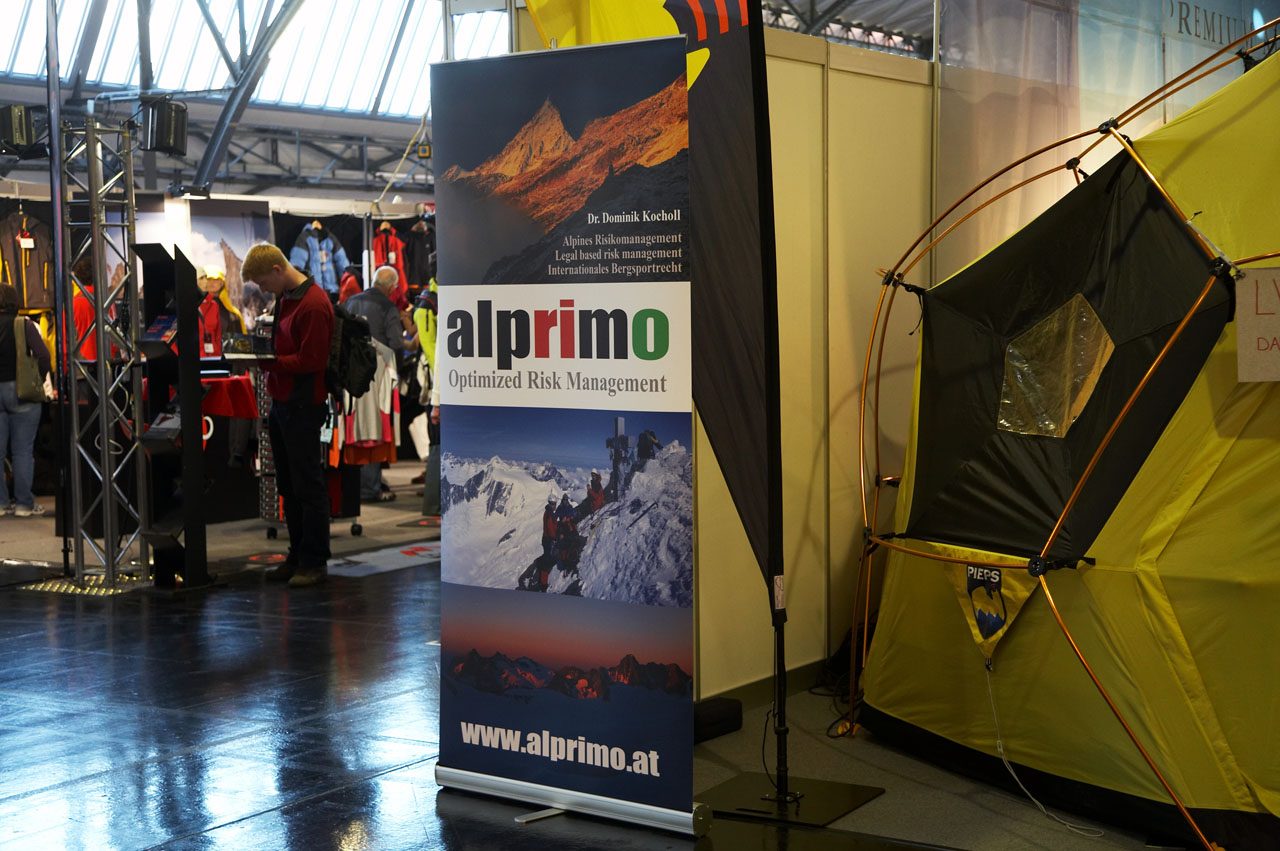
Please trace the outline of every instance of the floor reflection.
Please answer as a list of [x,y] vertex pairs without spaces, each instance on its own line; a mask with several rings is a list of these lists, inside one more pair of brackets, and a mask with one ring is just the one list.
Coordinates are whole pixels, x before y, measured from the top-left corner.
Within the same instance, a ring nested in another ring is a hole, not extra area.
[[[382,847],[380,824],[421,822],[421,801],[436,791],[429,772],[409,773],[404,780],[375,782],[389,773],[428,762],[436,756],[436,699],[438,616],[438,567],[425,566],[358,580],[336,579],[324,588],[300,592],[254,583],[181,598],[136,595],[96,600],[0,590],[0,848],[367,848]],[[313,812],[338,812],[319,832]],[[428,837],[420,826],[408,845],[416,847]]]
[[54,849],[281,849],[353,851],[400,849],[514,849],[642,851],[657,849],[876,849],[890,846],[849,837],[721,823],[702,841],[571,815],[519,827],[512,819],[531,807],[438,789],[433,776],[438,746],[439,567],[423,566],[357,580],[336,579],[320,589],[292,591],[255,582],[184,597],[69,598],[0,589],[0,849]]

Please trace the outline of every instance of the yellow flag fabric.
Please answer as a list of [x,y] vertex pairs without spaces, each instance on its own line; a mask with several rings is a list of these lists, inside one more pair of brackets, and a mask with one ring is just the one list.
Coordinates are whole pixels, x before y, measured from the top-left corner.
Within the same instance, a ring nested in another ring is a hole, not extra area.
[[[680,35],[677,22],[665,8],[665,0],[528,0],[527,6],[544,47],[564,47]],[[710,56],[710,49],[702,48],[688,53],[688,84],[691,88]]]
[[943,568],[956,593],[973,637],[986,660],[992,660],[998,643],[1008,632],[1013,622],[1038,585],[1025,569],[991,567],[983,565],[947,563]]
[[[1084,654],[1170,782],[1190,808],[1280,816],[1280,681],[1274,664],[1280,639],[1280,454],[1280,385],[1236,383],[1235,325],[1230,323],[1186,397],[1090,550],[1095,565],[1053,572],[1047,579],[1056,601]],[[1183,115],[1135,143],[1136,149],[1199,228],[1231,259],[1280,249],[1280,60],[1277,55]],[[1015,629],[1003,628],[993,683],[1006,751],[1011,760],[1065,778],[1163,803],[1170,801],[1111,714],[1070,650],[1039,594],[1024,605]],[[868,706],[879,712],[989,755],[997,754],[980,648],[956,638],[974,619],[956,616],[957,579],[945,580],[938,562],[893,552],[888,559],[881,609],[864,684]],[[909,517],[915,439],[911,434],[897,517]]]

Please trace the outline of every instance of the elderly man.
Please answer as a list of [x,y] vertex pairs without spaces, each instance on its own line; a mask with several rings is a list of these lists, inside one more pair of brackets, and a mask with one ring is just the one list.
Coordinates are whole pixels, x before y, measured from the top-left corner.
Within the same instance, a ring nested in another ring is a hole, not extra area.
[[[405,349],[404,322],[393,300],[399,285],[399,273],[393,266],[385,265],[377,268],[373,275],[372,287],[348,299],[343,306],[353,314],[365,318],[368,322],[372,338],[395,352],[401,352]],[[361,500],[368,502],[384,502],[394,500],[396,495],[383,482],[380,463],[370,463],[363,467],[361,473]]]

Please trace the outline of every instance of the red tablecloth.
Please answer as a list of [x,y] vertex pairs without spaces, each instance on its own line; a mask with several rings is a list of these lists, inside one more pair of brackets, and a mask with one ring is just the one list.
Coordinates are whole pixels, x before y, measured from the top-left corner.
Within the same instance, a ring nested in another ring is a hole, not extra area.
[[204,415],[254,419],[258,417],[257,399],[253,382],[248,375],[224,377],[202,377],[201,382],[206,391],[202,405],[202,411]]

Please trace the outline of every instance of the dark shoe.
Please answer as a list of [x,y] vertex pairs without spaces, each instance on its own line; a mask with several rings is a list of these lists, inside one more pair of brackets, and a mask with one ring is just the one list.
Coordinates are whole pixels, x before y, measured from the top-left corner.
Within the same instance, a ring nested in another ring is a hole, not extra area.
[[288,587],[293,588],[301,588],[315,586],[327,581],[327,573],[324,568],[300,569],[292,576],[288,583]]
[[295,576],[296,565],[286,562],[277,566],[266,573],[265,577],[267,581],[280,582],[288,582]]
[[410,481],[410,483],[416,485],[420,485],[425,483],[425,472],[414,477]]

